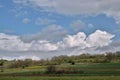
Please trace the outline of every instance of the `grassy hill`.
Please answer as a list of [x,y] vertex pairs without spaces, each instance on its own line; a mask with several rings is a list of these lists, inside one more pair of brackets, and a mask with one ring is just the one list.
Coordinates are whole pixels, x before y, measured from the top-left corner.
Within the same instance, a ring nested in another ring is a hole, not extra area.
[[120,56],[116,56],[112,54],[112,55],[110,54],[106,56],[107,55],[92,55],[92,56],[87,54],[87,55],[72,56],[68,57],[69,56],[63,56],[55,57],[50,60],[43,60],[35,61],[30,59],[22,60],[15,60],[11,61],[1,60],[4,61],[4,65],[0,67],[3,67],[3,71],[1,72],[0,73],[0,80],[120,80]]

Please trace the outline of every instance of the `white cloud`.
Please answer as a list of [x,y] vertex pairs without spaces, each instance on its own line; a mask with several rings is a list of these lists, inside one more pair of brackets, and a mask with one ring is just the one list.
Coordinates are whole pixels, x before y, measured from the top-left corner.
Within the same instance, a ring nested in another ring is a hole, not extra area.
[[27,48],[29,48],[31,44],[25,43],[20,40],[18,36],[11,35],[7,35],[3,33],[0,33],[0,46],[1,44],[0,49],[14,51],[22,51],[20,50],[25,51],[29,49]]
[[9,57],[5,56],[4,58],[4,56],[0,58],[7,60],[12,60],[16,59],[20,60],[29,59],[27,58],[34,60],[40,60],[40,58],[36,56],[23,56],[13,57]]
[[20,37],[24,42],[30,42],[34,40],[36,41],[39,40],[49,40],[51,42],[55,42],[61,40],[62,40],[62,38],[66,36],[68,32],[65,30],[64,31],[64,27],[63,29],[60,25],[51,24],[53,25],[50,25],[42,30],[41,32],[36,34],[30,35],[24,35]]
[[76,20],[78,21],[74,21],[71,25],[71,26],[75,31],[79,31],[81,28],[85,26],[85,23],[80,20]]
[[[4,58],[8,56],[14,58],[21,58],[19,59],[30,58],[35,59],[48,58],[59,55],[73,55],[80,54],[80,52],[94,52],[95,54],[97,48],[102,48],[102,47],[110,45],[111,41],[112,43],[112,38],[115,36],[105,31],[97,30],[95,32],[91,34],[87,37],[85,33],[81,32],[76,33],[78,34],[73,35],[69,35],[65,37],[63,37],[63,40],[56,42],[53,43],[53,42],[46,40],[41,39],[37,40],[34,40],[34,39],[30,42],[25,42],[22,40],[21,40],[20,36],[13,35],[9,35],[2,33],[0,33],[0,54],[1,52],[0,57],[2,56],[6,56]],[[59,28],[60,27],[56,27],[52,29],[53,31],[54,29],[57,30],[55,28]],[[49,33],[49,30],[48,31]],[[3,53],[5,54],[2,54]],[[34,57],[31,57],[32,56]]]
[[86,40],[89,45],[89,47],[102,47],[108,45],[113,41],[111,39],[116,35],[113,35],[109,33],[108,33],[105,31],[95,30],[97,31],[88,36],[88,38]]
[[25,24],[27,24],[31,21],[30,20],[29,18],[25,18],[21,21]]
[[110,44],[106,46],[100,47],[95,50],[98,50],[100,52],[115,52],[120,50],[120,41],[115,41]]
[[19,36],[9,35],[3,34],[5,33],[0,33],[0,49],[11,51],[27,51],[31,50],[36,51],[50,51],[59,50],[59,48],[63,48],[63,49],[67,48],[76,47],[80,47],[82,49],[90,47],[101,47],[109,45],[112,41],[111,39],[115,36],[111,34],[106,32],[106,31],[95,30],[97,31],[93,33],[87,37],[86,37],[85,33],[81,32],[80,32],[75,35],[69,35],[63,38],[64,39],[55,43],[52,43],[46,40],[41,40],[43,39],[37,40],[38,41],[33,40],[30,42],[26,43],[21,40]]
[[86,47],[86,43],[85,38],[86,40],[86,35],[82,32],[80,32],[75,35],[69,35],[63,39],[63,41],[58,43],[60,47],[67,48],[74,47],[78,47],[85,48]]
[[63,39],[64,40],[58,43],[60,46],[61,47],[65,48],[68,47],[66,48],[71,47],[78,47],[82,49],[95,47],[98,48],[96,47],[101,47],[109,45],[112,41],[111,39],[115,36],[111,34],[106,32],[107,31],[96,30],[95,32],[91,34],[87,37],[86,37],[85,33],[81,32],[80,32],[75,35],[69,35]]
[[58,49],[58,47],[54,44],[51,43],[47,41],[33,41],[31,46],[30,49],[30,50],[37,51],[53,51]]
[[36,51],[34,50],[40,51],[38,50],[43,51],[50,51],[58,49],[57,48],[54,44],[50,43],[47,41],[41,41],[43,40],[39,41],[33,41],[29,43],[24,43],[22,40],[21,41],[19,36],[8,35],[1,33],[0,34],[0,46],[1,44],[0,49],[10,51],[27,51],[31,50]]
[[119,3],[120,5],[120,0],[109,0],[109,2],[106,0],[12,0],[15,2],[13,3],[18,3],[26,5],[34,6],[35,8],[35,5],[38,9],[38,7],[43,10],[51,12],[55,12],[67,15],[92,15],[105,14],[110,17],[112,17],[117,21],[115,22],[120,23],[120,10]]

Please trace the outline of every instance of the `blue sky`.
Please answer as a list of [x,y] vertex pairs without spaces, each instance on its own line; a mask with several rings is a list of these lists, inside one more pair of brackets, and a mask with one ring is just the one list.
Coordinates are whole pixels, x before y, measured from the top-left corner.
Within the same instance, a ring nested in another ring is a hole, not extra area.
[[[81,48],[78,50],[82,52],[86,52],[89,50],[86,50],[88,47],[91,52],[92,53],[103,52],[105,51],[100,50],[96,52],[95,51],[96,48],[101,47],[108,47],[112,45],[113,44],[119,43],[120,39],[120,12],[119,8],[120,1],[118,0],[111,0],[108,2],[104,0],[99,1],[97,0],[84,0],[86,1],[80,0],[29,0],[0,0],[0,29],[1,37],[0,44],[4,46],[5,47],[0,47],[1,52],[3,51],[7,54],[5,55],[1,53],[0,57],[6,56],[5,57],[9,54],[6,52],[10,52],[12,51],[16,54],[11,54],[13,58],[14,57],[24,56],[26,55],[20,55],[22,50],[22,52],[26,52],[26,54],[31,51],[27,48],[25,49],[24,47],[22,48],[20,46],[29,46],[29,48],[34,45],[34,46],[38,46],[30,52],[35,51],[36,51],[36,54],[31,54],[35,56],[39,55],[37,52],[41,53],[42,51],[46,53],[46,55],[50,53],[52,51],[54,51],[55,55],[61,55],[59,51],[63,51],[63,53],[65,53],[65,49],[70,51],[69,49],[76,47]],[[14,44],[12,50],[9,46],[12,41]],[[15,45],[16,46],[21,49],[16,51],[14,51],[14,50]],[[118,50],[120,46],[114,46],[115,48],[116,49],[112,51],[116,51]],[[3,37],[4,38],[8,39],[8,41],[3,41]],[[73,50],[78,53],[71,53],[74,54],[81,54],[77,52],[79,51]],[[102,41],[94,41],[94,40],[98,40],[97,39]],[[15,53],[15,52],[19,52],[20,54]],[[66,54],[65,55],[69,55],[69,52]],[[84,38],[82,39],[81,37],[85,37],[85,40]],[[7,45],[8,49],[5,49]],[[85,46],[80,46],[78,45],[84,45]],[[45,51],[44,50],[44,49],[49,49]],[[39,46],[42,44],[44,46]],[[14,40],[15,40],[16,43],[14,43]],[[39,44],[37,45],[37,43],[41,43]],[[74,40],[79,39],[76,41]],[[91,42],[92,40],[93,39],[93,42]],[[89,43],[94,43],[92,44]]]

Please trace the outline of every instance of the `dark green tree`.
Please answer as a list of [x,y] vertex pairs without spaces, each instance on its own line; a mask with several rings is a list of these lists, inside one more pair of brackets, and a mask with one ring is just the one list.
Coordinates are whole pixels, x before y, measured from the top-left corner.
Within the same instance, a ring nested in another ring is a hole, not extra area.
[[2,60],[0,60],[0,68],[1,72],[5,71],[3,69],[4,61]]

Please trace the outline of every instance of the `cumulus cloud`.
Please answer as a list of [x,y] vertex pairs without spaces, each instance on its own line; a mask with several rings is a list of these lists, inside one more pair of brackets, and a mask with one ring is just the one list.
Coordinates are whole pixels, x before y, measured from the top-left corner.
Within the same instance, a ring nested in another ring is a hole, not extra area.
[[113,35],[109,33],[105,32],[107,31],[96,30],[95,32],[91,34],[87,37],[86,37],[85,33],[81,32],[80,32],[75,35],[69,35],[62,40],[64,41],[59,42],[60,46],[65,47],[78,47],[82,49],[95,47],[98,48],[96,47],[101,47],[109,45],[112,41],[111,39],[116,35]]
[[9,35],[7,35],[3,33],[1,33],[0,36],[0,46],[1,44],[0,49],[10,51],[27,51],[31,50],[36,51],[34,50],[40,51],[38,50],[47,51],[56,50],[57,49],[54,44],[50,43],[47,41],[41,41],[43,40],[37,41],[33,41],[29,43],[25,43],[21,40],[19,36]]
[[30,49],[30,50],[39,51],[53,51],[58,49],[59,48],[55,45],[57,44],[53,44],[47,41],[43,41],[39,40],[41,41],[33,41],[31,46]]
[[33,6],[38,8],[39,6],[40,10],[42,10],[52,12],[54,12],[67,15],[92,15],[105,14],[110,17],[113,17],[116,21],[116,23],[120,23],[120,6],[119,8],[120,1],[118,0],[109,0],[109,2],[106,0],[13,0],[15,4],[16,3],[27,5]]
[[29,49],[27,48],[31,45],[30,44],[26,44],[21,41],[18,36],[12,35],[7,35],[3,33],[0,33],[0,46],[1,44],[0,49],[6,50],[15,51],[23,50],[24,51]]
[[58,43],[60,47],[66,48],[73,47],[78,47],[85,48],[87,44],[86,43],[85,38],[86,40],[86,35],[82,32],[80,32],[75,35],[69,35],[63,39],[64,40]]
[[[35,44],[31,46],[35,47],[33,49],[35,48],[35,50],[44,50],[45,47],[45,50],[56,50],[70,48],[74,47],[78,47],[82,49],[93,47],[98,48],[96,47],[101,47],[109,45],[112,41],[111,39],[116,35],[113,35],[109,33],[105,32],[107,31],[96,30],[95,32],[91,34],[87,37],[85,33],[83,32],[78,32],[77,34],[73,35],[68,35],[65,37],[63,37],[63,39],[55,43],[54,44],[48,41],[39,41],[42,39],[38,39],[34,42],[33,43],[34,38],[32,41],[32,43]],[[52,31],[59,29],[61,27],[57,27],[53,26],[53,28],[51,27],[45,30],[45,32],[52,33]],[[41,45],[43,46],[38,46]]]
[[64,48],[79,47],[82,49],[92,47],[101,47],[109,45],[112,41],[111,39],[115,36],[111,34],[106,32],[107,31],[96,30],[96,31],[87,37],[86,38],[86,34],[82,32],[80,32],[75,35],[68,35],[62,39],[62,40],[55,43],[53,43],[49,41],[40,39],[35,41],[35,40],[30,41],[32,42],[23,42],[23,40],[21,40],[19,36],[11,35],[7,35],[3,33],[0,33],[0,49],[13,51],[27,51],[31,50],[36,51],[50,51],[59,50],[59,48],[63,48],[64,50]]
[[[80,54],[80,52],[94,52],[99,51],[98,48],[101,48],[110,45],[114,36],[114,35],[111,34],[105,31],[97,30],[95,32],[91,34],[87,37],[85,33],[83,32],[78,32],[77,34],[73,35],[68,35],[61,40],[57,42],[54,42],[54,43],[50,41],[41,39],[37,40],[34,40],[34,39],[30,42],[24,42],[20,37],[20,36],[13,35],[9,35],[2,33],[0,33],[0,54],[1,52],[0,57],[2,56],[3,57],[4,55],[4,58],[8,56],[14,58],[18,58],[22,59],[30,57],[30,58],[35,59],[48,58],[59,55],[73,55]],[[53,28],[48,29],[48,32],[55,29],[55,30],[61,28],[59,27],[52,26],[55,28],[51,29]],[[47,32],[47,29],[46,30]],[[32,56],[34,57],[31,57]]]
[[89,47],[100,47],[108,45],[113,41],[111,39],[116,35],[113,35],[109,33],[108,33],[105,31],[96,30],[96,32],[92,33],[94,34],[89,35],[87,39],[86,40],[89,45]]

